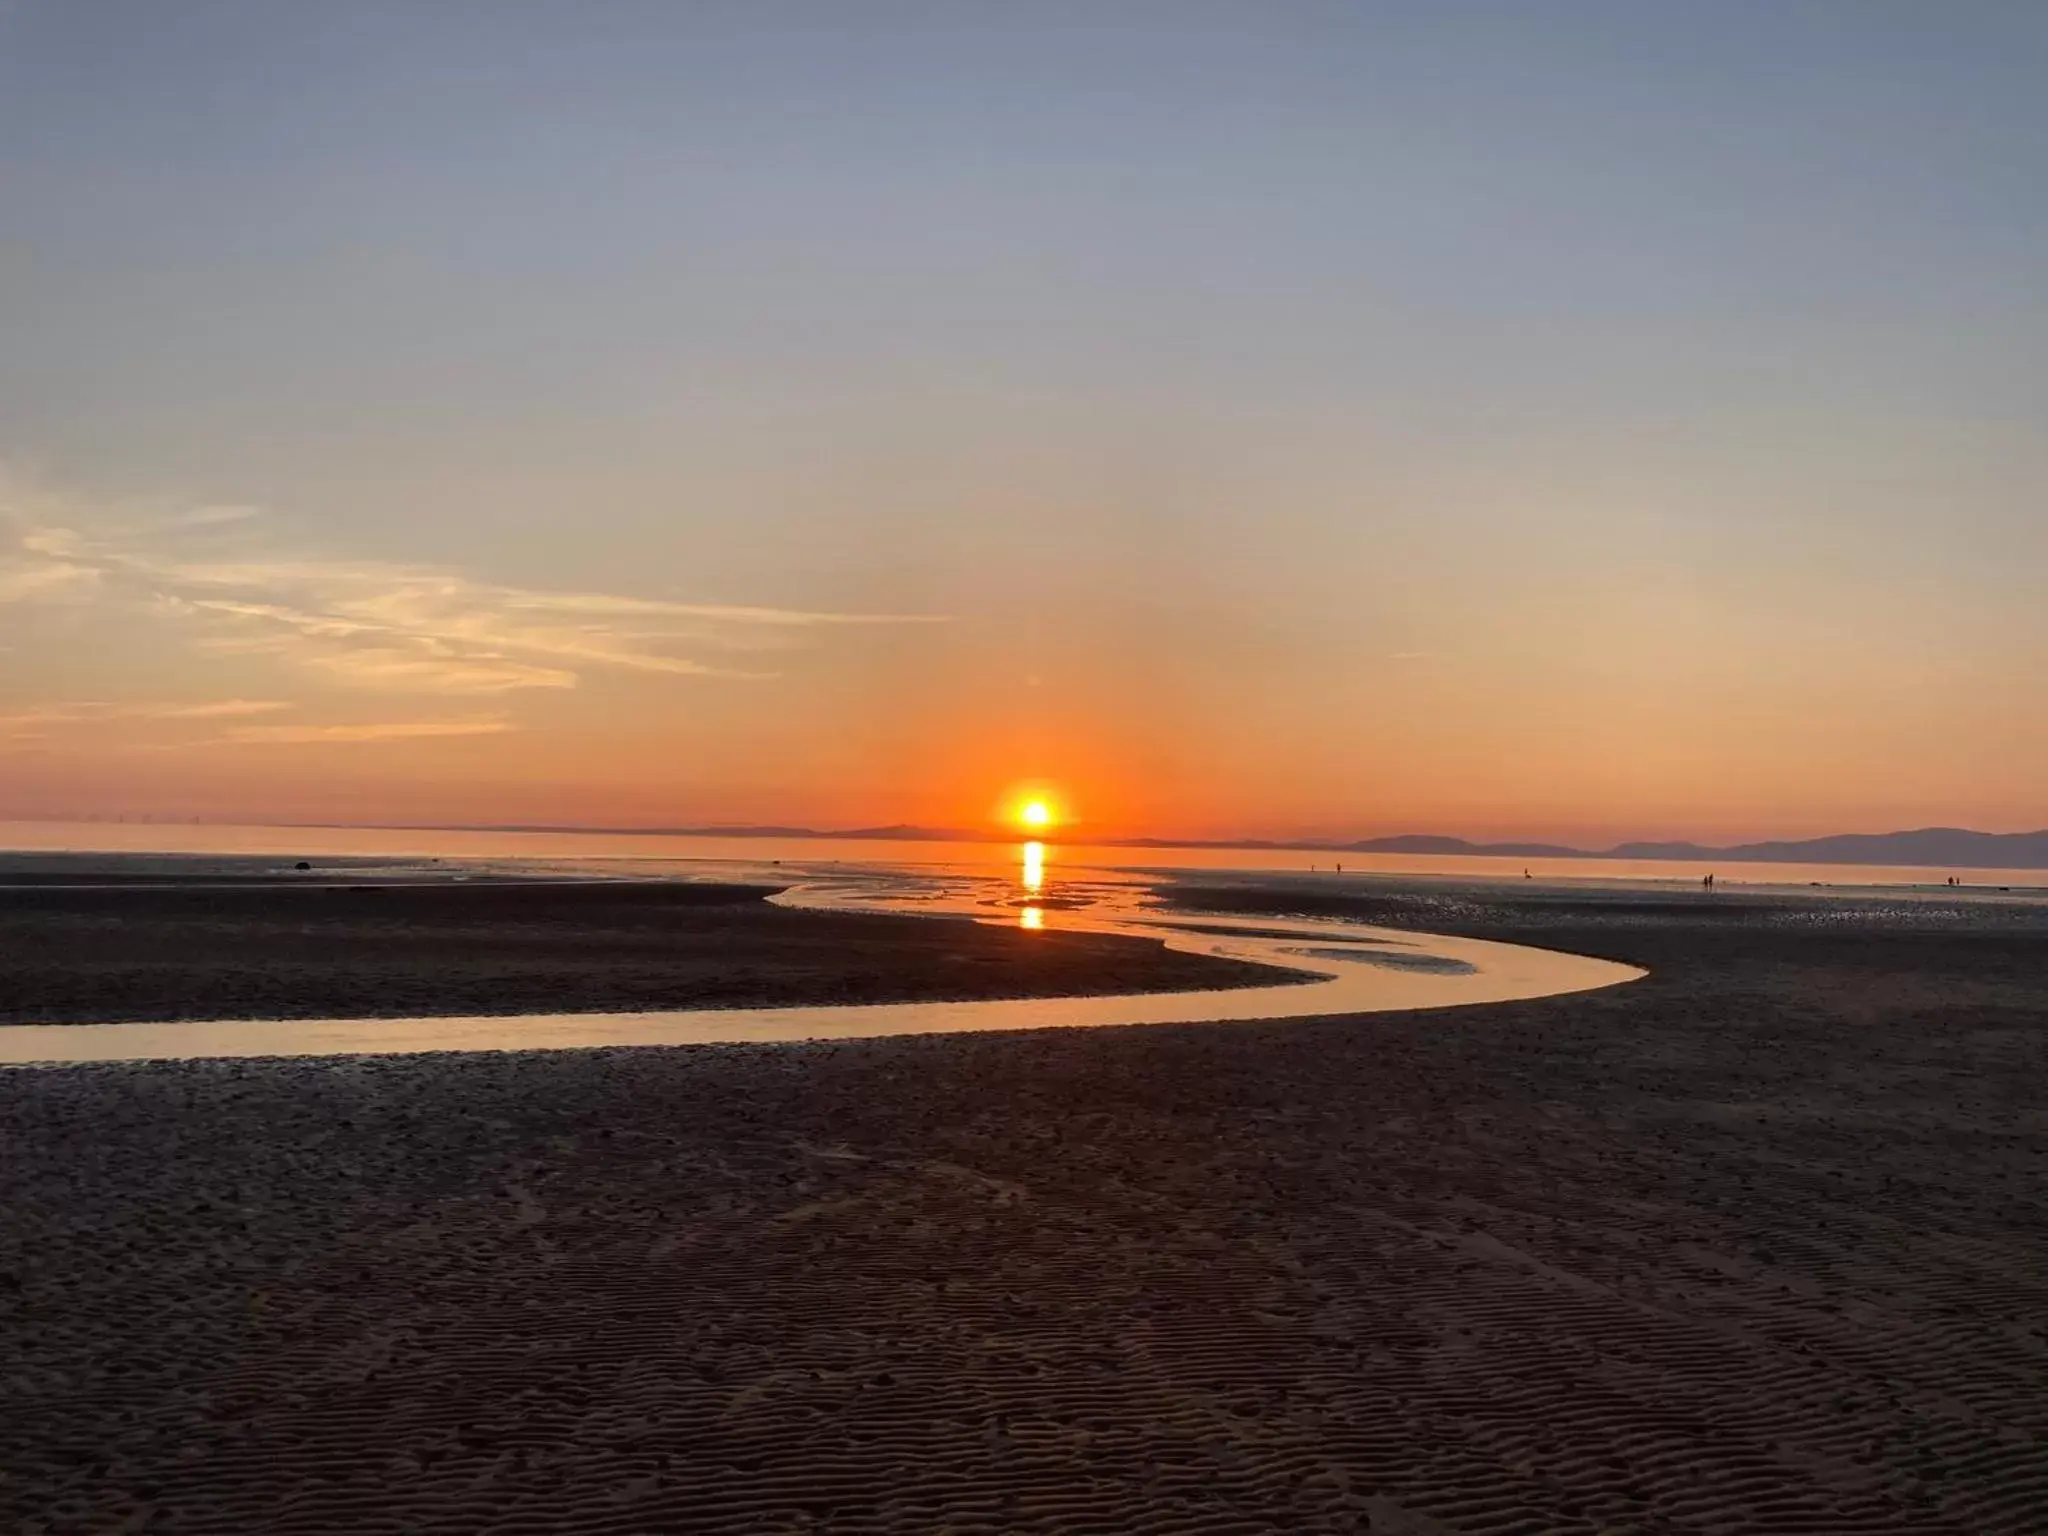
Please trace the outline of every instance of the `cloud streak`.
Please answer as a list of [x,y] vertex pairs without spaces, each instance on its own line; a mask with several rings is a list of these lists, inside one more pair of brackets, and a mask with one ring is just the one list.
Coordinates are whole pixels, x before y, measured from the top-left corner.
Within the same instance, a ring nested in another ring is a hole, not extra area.
[[91,567],[73,564],[62,559],[16,560],[0,565],[0,605],[23,603],[79,600],[85,598],[98,584],[99,572]]
[[334,724],[230,726],[221,739],[238,744],[297,745],[372,743],[400,740],[482,736],[506,733],[515,728],[501,716],[482,719]]
[[38,706],[0,716],[0,739],[35,739],[48,735],[51,729],[108,723],[142,721],[209,721],[242,718],[279,712],[292,707],[283,701],[230,699],[186,704],[118,703],[99,701],[75,701]]
[[623,594],[544,590],[481,582],[444,570],[397,564],[269,555],[211,558],[190,546],[261,535],[256,509],[213,505],[112,526],[86,509],[16,494],[0,483],[0,604],[115,603],[183,625],[201,653],[272,657],[347,686],[386,692],[483,696],[576,687],[587,673],[609,671],[680,677],[762,678],[773,674],[731,664],[735,655],[790,648],[834,629],[945,622],[936,616],[824,612],[739,604],[685,602]]

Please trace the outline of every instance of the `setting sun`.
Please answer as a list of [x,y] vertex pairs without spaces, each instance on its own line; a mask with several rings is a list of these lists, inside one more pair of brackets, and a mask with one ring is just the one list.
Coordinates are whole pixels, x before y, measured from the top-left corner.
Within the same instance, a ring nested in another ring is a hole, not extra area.
[[988,830],[1031,838],[1048,836],[1061,829],[1071,829],[1076,823],[1076,809],[1060,784],[1047,777],[1011,780],[988,805],[987,820]]

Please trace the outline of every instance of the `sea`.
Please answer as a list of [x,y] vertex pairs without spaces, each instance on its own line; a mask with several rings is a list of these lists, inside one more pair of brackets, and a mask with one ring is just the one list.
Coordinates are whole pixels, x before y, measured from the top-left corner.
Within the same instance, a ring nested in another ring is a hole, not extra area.
[[1487,883],[1532,880],[1553,884],[1697,886],[1711,873],[1718,887],[1947,890],[1950,877],[1980,893],[2048,894],[2048,871],[1846,864],[1533,858],[1432,854],[1375,854],[1245,848],[1093,845],[1059,840],[963,842],[445,828],[30,820],[0,822],[0,855],[66,852],[297,859],[437,860],[556,865],[567,870],[609,866],[646,873],[703,876],[837,865],[885,869],[998,870],[1017,866],[1025,847],[1066,875],[1086,870],[1283,872],[1389,876]]

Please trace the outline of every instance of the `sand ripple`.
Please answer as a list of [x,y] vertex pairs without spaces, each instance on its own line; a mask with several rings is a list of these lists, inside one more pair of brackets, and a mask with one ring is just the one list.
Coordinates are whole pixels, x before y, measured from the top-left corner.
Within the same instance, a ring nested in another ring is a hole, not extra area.
[[1423,1017],[862,1042],[827,1047],[75,1068],[0,1077],[1,1519],[36,1532],[1293,1531],[2020,1535],[2048,1530],[2048,1114],[2048,967],[2017,939],[1977,954],[1979,980],[1937,973],[1936,950],[1776,935],[1689,973],[1681,952],[1635,949],[1653,978],[1615,991]]

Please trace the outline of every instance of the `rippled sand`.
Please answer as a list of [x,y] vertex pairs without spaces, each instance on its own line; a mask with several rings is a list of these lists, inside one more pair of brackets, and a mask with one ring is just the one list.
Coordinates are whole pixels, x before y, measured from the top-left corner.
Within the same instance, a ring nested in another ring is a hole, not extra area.
[[2028,1533],[2048,1529],[2048,1213],[2048,931],[2036,920],[1818,909],[1538,907],[1372,895],[1357,916],[1543,943],[1649,966],[1647,981],[1569,998],[1363,1020],[1031,1033],[790,1047],[70,1068],[0,1075],[0,1308],[0,1520],[47,1531],[1069,1531]]

